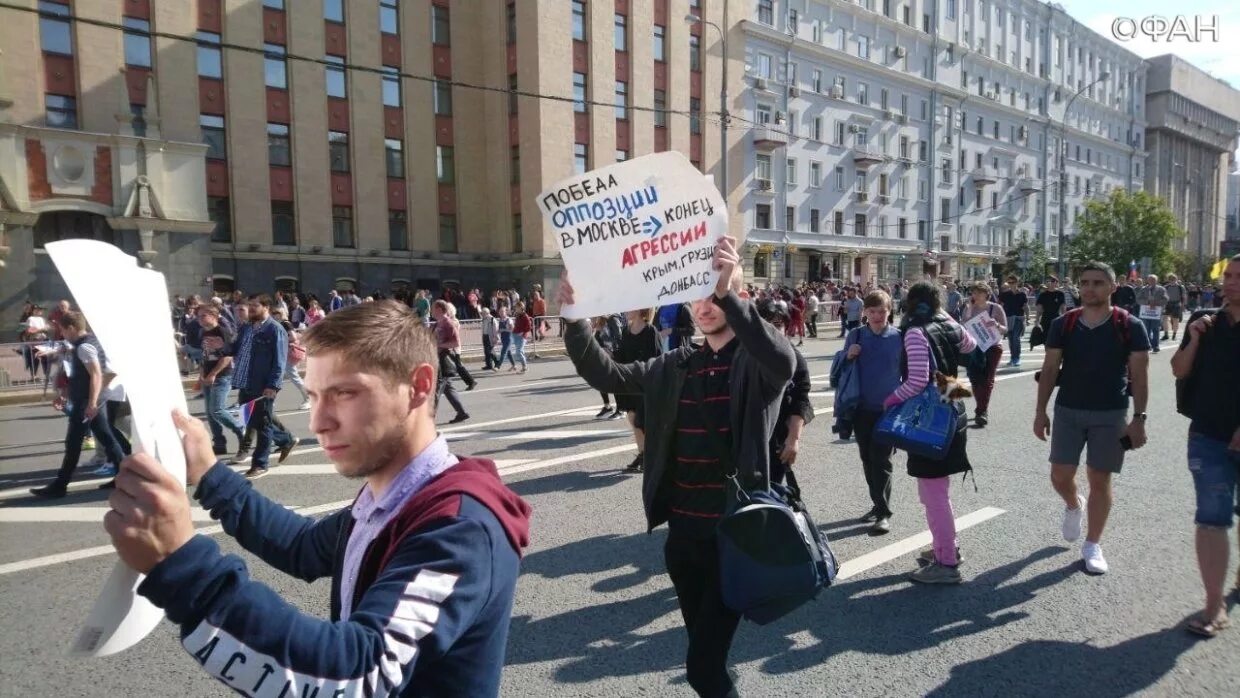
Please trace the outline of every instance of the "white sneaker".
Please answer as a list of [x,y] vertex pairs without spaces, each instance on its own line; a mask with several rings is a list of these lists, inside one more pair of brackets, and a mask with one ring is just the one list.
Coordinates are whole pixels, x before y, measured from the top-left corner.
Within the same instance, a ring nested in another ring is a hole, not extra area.
[[299,410],[307,410],[311,409],[311,404],[309,400],[305,400],[299,405]]
[[1109,567],[1103,555],[1100,545],[1095,543],[1085,542],[1082,548],[1082,558],[1087,572],[1092,574],[1099,575],[1104,574],[1108,571]]
[[1078,507],[1075,509],[1069,509],[1065,507],[1064,517],[1062,527],[1062,533],[1065,540],[1069,542],[1074,542],[1079,539],[1082,533],[1084,515],[1087,502],[1085,498],[1078,494]]

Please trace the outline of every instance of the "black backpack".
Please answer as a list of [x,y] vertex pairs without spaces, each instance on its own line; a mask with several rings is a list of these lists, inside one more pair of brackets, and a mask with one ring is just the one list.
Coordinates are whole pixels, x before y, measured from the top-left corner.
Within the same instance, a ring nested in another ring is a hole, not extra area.
[[[1196,380],[1196,373],[1190,373],[1189,377],[1175,380],[1176,411],[1183,416],[1192,417],[1191,411]],[[1186,328],[1193,322],[1204,316],[1216,316],[1219,309],[1201,309],[1193,312],[1185,326],[1185,333],[1190,331]],[[1202,335],[1202,341],[1209,335],[1207,333]]]

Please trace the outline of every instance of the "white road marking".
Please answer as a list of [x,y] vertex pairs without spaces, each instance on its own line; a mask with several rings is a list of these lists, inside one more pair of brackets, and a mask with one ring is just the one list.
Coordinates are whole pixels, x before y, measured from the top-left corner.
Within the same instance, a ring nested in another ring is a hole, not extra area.
[[[931,543],[931,535],[929,531],[922,532],[845,562],[841,566],[836,580],[844,580],[901,557],[915,552]],[[956,530],[959,532],[1006,513],[1006,511],[995,507],[985,507],[956,519]]]

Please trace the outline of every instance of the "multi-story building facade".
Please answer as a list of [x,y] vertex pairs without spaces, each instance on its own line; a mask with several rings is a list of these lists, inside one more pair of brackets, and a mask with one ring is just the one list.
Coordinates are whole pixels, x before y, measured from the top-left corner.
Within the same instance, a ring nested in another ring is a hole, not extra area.
[[[758,0],[743,21],[749,89],[744,98],[745,121],[752,126],[743,209],[749,229],[749,265],[755,278],[798,281],[823,276],[862,280],[920,277],[923,273],[968,278],[997,274],[1007,250],[1024,238],[1044,245],[1057,258],[1061,226],[1069,236],[1086,200],[1117,187],[1141,188],[1143,160],[1143,77],[1140,58],[1077,23],[1057,7],[1032,0],[864,0],[854,3],[796,0]],[[1058,197],[1061,175],[1066,194],[1065,217]]]
[[1240,172],[1233,171],[1228,176],[1226,215],[1226,222],[1225,241],[1240,240]]
[[1205,270],[1220,252],[1222,242],[1226,236],[1228,185],[1240,133],[1240,92],[1176,56],[1169,54],[1149,59],[1146,99],[1149,122],[1147,188],[1167,202],[1186,234],[1176,242],[1177,248],[1200,260],[1195,269]]
[[[323,295],[330,288],[354,287],[363,293],[412,287],[553,285],[559,274],[556,243],[538,213],[536,194],[571,173],[660,150],[679,149],[705,172],[716,172],[722,149],[717,133],[723,37],[709,27],[733,28],[748,2],[684,0],[470,0],[17,0],[23,9],[0,9],[0,181],[4,183],[0,217],[9,254],[1,306],[18,309],[24,299],[49,300],[63,293],[40,247],[49,236],[96,235],[136,252],[169,275],[175,292],[302,290]],[[740,133],[729,132],[734,172],[741,166]],[[60,211],[99,216],[83,224]],[[739,95],[743,76],[736,70],[730,94]],[[743,41],[730,44],[739,57]]]

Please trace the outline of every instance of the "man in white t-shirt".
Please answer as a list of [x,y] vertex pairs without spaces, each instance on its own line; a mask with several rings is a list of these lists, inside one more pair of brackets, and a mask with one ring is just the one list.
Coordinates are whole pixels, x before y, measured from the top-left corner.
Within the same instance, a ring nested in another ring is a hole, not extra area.
[[809,291],[806,295],[806,315],[808,335],[812,338],[817,338],[817,322],[820,305],[820,301],[817,294]]

